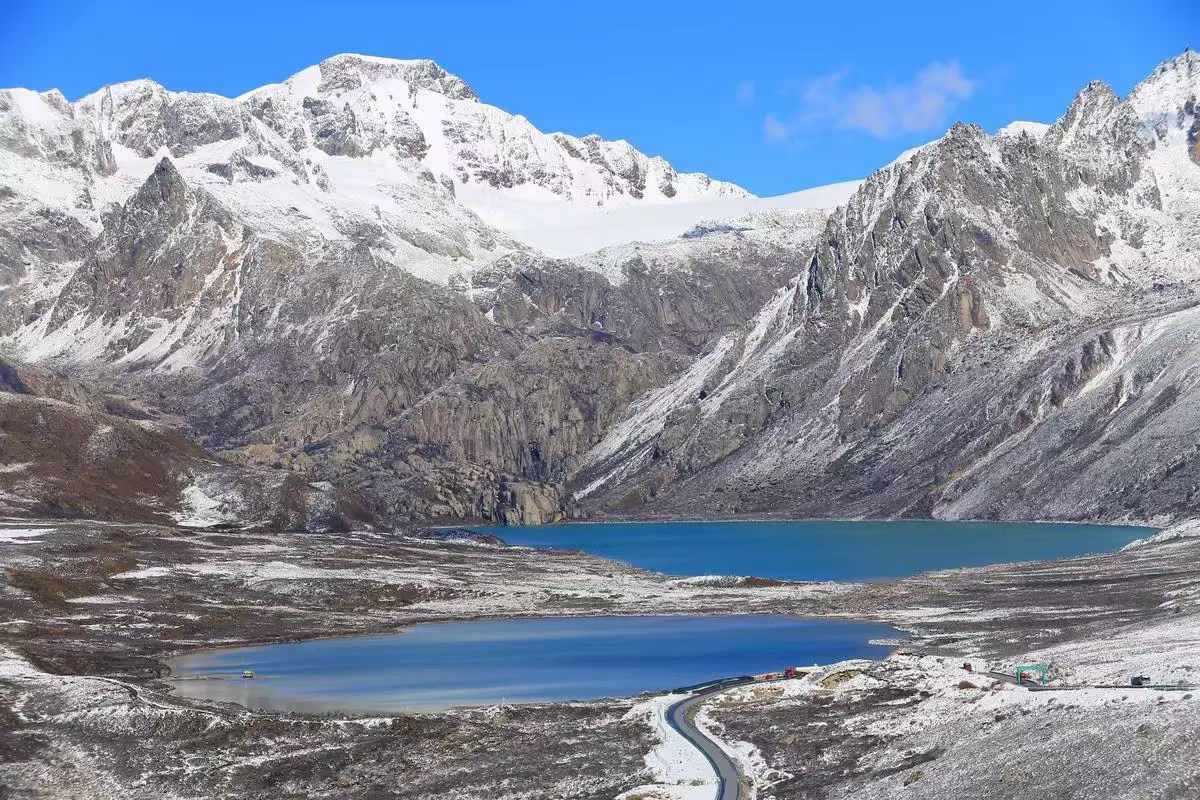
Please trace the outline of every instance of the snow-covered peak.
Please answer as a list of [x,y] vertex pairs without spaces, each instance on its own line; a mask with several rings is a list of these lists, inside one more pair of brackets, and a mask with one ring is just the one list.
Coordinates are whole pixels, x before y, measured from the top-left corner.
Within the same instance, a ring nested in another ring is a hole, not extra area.
[[[740,187],[697,173],[679,173],[663,158],[644,154],[627,141],[540,131],[528,118],[483,103],[465,82],[429,59],[404,60],[342,53],[234,99],[211,93],[175,92],[148,78],[111,84],[70,104],[59,94],[14,90],[0,95],[0,176],[41,202],[69,213],[97,232],[102,210],[127,201],[163,157],[170,157],[188,184],[206,190],[260,232],[292,239],[317,233],[329,240],[369,241],[414,273],[438,281],[533,241],[518,234],[537,220],[559,216],[594,216],[585,225],[604,225],[607,210],[655,205],[681,206],[753,197]],[[597,241],[626,241],[617,230]],[[680,232],[699,220],[682,219]]]
[[1031,121],[1013,121],[999,129],[995,135],[998,137],[1018,137],[1022,135],[1027,134],[1036,140],[1040,140],[1050,128],[1050,124]]
[[1128,98],[1140,110],[1176,106],[1195,96],[1200,89],[1200,54],[1188,48],[1181,54],[1158,65],[1155,70],[1135,87]]
[[[313,96],[334,95],[391,81],[401,81],[414,89],[424,89],[458,100],[478,100],[477,94],[464,80],[448,72],[432,59],[397,59],[358,54],[343,53],[333,56],[317,64],[304,69],[283,82],[300,93]],[[278,86],[273,84],[248,92],[236,99],[242,100]]]
[[380,154],[409,174],[429,173],[445,186],[472,187],[460,198],[460,205],[490,207],[495,203],[475,203],[481,193],[502,195],[515,200],[598,207],[648,202],[683,202],[752,196],[740,187],[697,173],[678,173],[663,157],[645,155],[625,140],[607,141],[595,135],[544,134],[526,118],[483,103],[469,85],[430,59],[396,59],[341,53],[300,71],[280,83],[269,84],[232,99],[210,93],[172,92],[149,78],[109,85],[80,99],[74,107],[104,137],[131,150],[141,158],[184,157],[205,146],[251,139],[259,150],[264,139],[270,139],[275,158],[283,162],[301,161],[327,173],[326,157],[365,158]]
[[1196,118],[1197,108],[1200,103],[1200,55],[1189,49],[1178,56],[1163,62],[1144,80],[1138,84],[1130,94],[1128,101],[1141,121],[1153,129],[1161,139],[1169,128],[1190,126]]
[[1089,140],[1095,131],[1106,126],[1108,119],[1120,108],[1120,100],[1109,85],[1101,81],[1092,81],[1079,92],[1066,113],[1049,128],[1046,133],[1047,140],[1056,146],[1070,149],[1079,140]]
[[59,171],[64,165],[108,175],[115,168],[109,144],[83,121],[78,119],[74,108],[57,89],[39,92],[21,88],[0,90],[0,176],[8,177],[11,185],[31,189],[35,196],[47,183],[47,172]]
[[147,78],[136,79],[108,84],[80,98],[74,105],[89,108],[98,107],[105,97],[114,98],[121,98],[132,95],[163,95],[167,92],[166,88],[154,80]]
[[44,93],[22,88],[0,90],[0,112],[9,112],[13,118],[18,118],[28,126],[48,131],[58,131],[70,126],[72,119],[72,109],[61,93],[56,88]]
[[[1040,139],[1050,127],[1048,124],[1028,121],[1013,121],[996,131],[995,137],[1017,137],[1026,132],[1035,139]],[[918,154],[926,151],[935,146],[949,135],[949,129],[943,136],[905,150],[881,169],[885,169],[905,163]]]

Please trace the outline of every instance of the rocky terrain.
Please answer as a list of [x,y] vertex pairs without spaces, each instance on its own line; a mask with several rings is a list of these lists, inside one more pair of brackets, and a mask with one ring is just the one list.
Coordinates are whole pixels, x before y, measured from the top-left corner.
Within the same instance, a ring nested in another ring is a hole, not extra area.
[[[1086,796],[1107,780],[1115,797],[1188,796],[1193,787],[1195,702],[1190,692],[1090,689],[1037,694],[979,674],[983,668],[1010,669],[1018,661],[1046,661],[1057,684],[1127,683],[1129,674],[1146,674],[1165,684],[1200,682],[1195,525],[1183,525],[1120,553],[1045,563],[956,570],[870,584],[792,584],[773,581],[671,579],[579,553],[531,551],[463,531],[262,534],[125,524],[44,521],[0,524],[0,609],[0,784],[11,797],[317,796],[324,797],[680,797],[706,786],[705,765],[682,761],[654,716],[663,698],[517,706],[378,718],[278,714],[186,700],[174,691],[165,662],[173,654],[211,646],[390,630],[413,623],[487,616],[762,612],[849,616],[885,621],[912,632],[911,648],[944,655],[897,654],[885,661],[834,665],[803,677],[720,698],[704,708],[705,724],[738,758],[758,797],[895,796],[917,786],[929,798],[1013,796],[1012,791]],[[974,661],[976,674],[961,670],[962,660]]]
[[[342,55],[238,98],[171,92],[148,80],[110,86],[77,101],[15,88],[0,93],[0,355],[9,370],[40,371],[80,389],[53,409],[81,431],[122,431],[130,459],[156,465],[134,490],[65,480],[52,451],[17,418],[0,420],[27,444],[0,452],[0,510],[153,521],[185,519],[326,529],[431,518],[537,522],[578,515],[768,514],[1173,520],[1193,510],[1195,266],[1200,253],[1200,156],[1196,156],[1198,56],[1189,51],[1161,65],[1124,100],[1094,82],[1053,126],[1012,125],[993,136],[963,123],[843,193],[837,210],[805,210],[799,200],[757,201],[736,186],[677,171],[623,143],[548,133],[480,101],[466,83],[432,63]],[[696,219],[679,237],[561,258],[541,252],[523,232],[531,202],[541,220],[619,213]]]
[[[12,368],[48,370],[112,401],[104,411],[159,435],[188,439],[212,464],[177,464],[154,485],[127,497],[129,512],[95,497],[91,486],[69,486],[58,507],[132,519],[169,515],[201,495],[213,521],[277,519],[279,502],[246,501],[244,486],[287,484],[378,520],[441,516],[539,522],[565,513],[560,487],[584,454],[641,393],[668,380],[723,332],[742,323],[798,265],[788,239],[824,218],[820,212],[764,212],[760,227],[697,230],[685,246],[624,246],[577,263],[544,257],[481,220],[472,208],[541,197],[551,210],[647,204],[686,210],[689,204],[750,198],[739,188],[697,175],[683,175],[623,143],[540,133],[524,120],[481,103],[466,84],[430,63],[340,56],[238,99],[170,92],[148,80],[115,85],[70,104],[58,92],[0,91],[0,348]],[[50,508],[34,475],[2,480],[9,513]],[[15,451],[4,451],[5,476],[21,473]],[[69,413],[86,417],[97,409],[81,406]]]
[[[1195,517],[1200,233],[1200,58],[1189,50],[1157,67],[1126,99],[1091,83],[1054,125],[1016,124],[993,135],[966,123],[865,179],[809,195],[760,200],[734,185],[676,170],[625,142],[550,133],[486,103],[435,63],[340,55],[237,98],[171,91],[149,80],[109,86],[72,103],[57,92],[0,92],[0,797],[181,797],[688,798],[711,789],[707,772],[681,754],[660,722],[669,696],[364,718],[276,714],[182,699],[166,667],[172,655],[201,648],[394,630],[427,621],[538,615],[780,613],[875,619],[910,633],[906,652],[727,694],[704,708],[702,723],[737,759],[756,798],[1093,796],[1145,798],[1196,796],[1196,702],[1190,691],[1079,688],[1146,674],[1166,685],[1200,683],[1196,525],[1186,522],[1115,555],[932,573],[868,584],[670,578],[579,553],[529,551],[463,530],[419,528],[428,519],[534,523],[574,516],[834,516],[1138,520],[1167,524]],[[981,673],[1029,661],[1049,662],[1058,692],[1033,693]]]
[[672,383],[644,396],[587,456],[572,485],[587,510],[671,514],[703,507],[708,514],[754,514],[1091,519],[1172,519],[1193,508],[1196,482],[1193,337],[1200,238],[1200,162],[1196,154],[1196,104],[1200,59],[1190,51],[1158,68],[1123,101],[1101,83],[1086,86],[1063,117],[1051,126],[989,136],[976,126],[955,125],[946,136],[870,177],[803,250],[805,266],[759,311],[750,327],[728,334]]

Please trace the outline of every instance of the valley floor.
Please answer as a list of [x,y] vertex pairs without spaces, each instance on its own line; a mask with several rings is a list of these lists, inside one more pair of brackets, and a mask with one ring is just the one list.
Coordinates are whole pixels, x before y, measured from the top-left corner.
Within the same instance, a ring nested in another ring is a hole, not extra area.
[[911,631],[913,642],[887,660],[828,666],[804,678],[727,693],[703,708],[701,722],[735,754],[758,798],[891,797],[1194,797],[1200,795],[1200,702],[1188,691],[1101,689],[1036,693],[979,674],[1033,660],[1049,662],[1054,680],[1068,684],[1128,683],[1130,674],[1147,674],[1157,683],[1200,683],[1200,540],[1186,524],[1120,553],[1067,560],[930,573],[899,581],[863,584],[795,584],[743,579],[671,579],[584,554],[511,548],[464,531],[330,534],[271,534],[86,523],[0,522],[0,769],[0,797],[236,797],[609,798],[706,797],[708,776],[654,724],[663,703],[653,698],[498,707],[430,715],[361,719],[272,714],[188,702],[173,694],[163,662],[169,655],[198,648],[389,630],[424,621],[499,616],[677,613],[782,613],[874,619]]

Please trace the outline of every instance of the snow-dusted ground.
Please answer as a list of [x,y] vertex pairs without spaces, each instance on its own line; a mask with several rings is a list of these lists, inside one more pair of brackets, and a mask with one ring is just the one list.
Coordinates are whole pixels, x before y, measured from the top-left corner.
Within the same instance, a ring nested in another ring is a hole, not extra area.
[[53,528],[8,527],[0,525],[0,543],[14,543],[39,537],[54,530]]
[[1152,536],[1135,540],[1126,545],[1122,550],[1131,551],[1162,543],[1200,536],[1200,521],[1190,520],[1168,528]]
[[356,788],[388,785],[411,792],[410,797],[456,800],[465,796],[503,798],[536,786],[553,797],[615,796],[641,777],[641,746],[651,737],[638,721],[624,718],[630,703],[546,706],[523,709],[515,719],[509,706],[458,712],[434,718],[313,719],[251,714],[226,708],[200,709],[136,682],[108,678],[52,675],[35,668],[11,648],[0,646],[0,709],[6,725],[0,731],[5,757],[0,763],[0,791],[4,796],[101,800],[159,800],[163,798],[232,797],[262,800],[283,795],[333,799],[360,795]]
[[[1179,763],[1189,749],[1186,731],[1175,737],[1186,752],[1162,753],[1162,761],[1148,767],[1124,731],[1136,728],[1139,736],[1195,715],[1200,705],[1194,693],[1097,688],[1038,693],[980,674],[987,665],[975,660],[972,671],[963,668],[963,659],[896,654],[882,662],[846,662],[823,666],[798,679],[740,687],[717,696],[698,714],[698,723],[733,757],[748,780],[751,798],[862,797],[898,797],[912,785],[922,798],[982,797],[1009,798],[1039,797],[1039,789],[1063,798],[1089,797],[1110,778],[1100,776],[1103,769],[1129,772],[1111,783],[1111,797],[1145,797],[1137,787],[1189,779]],[[990,769],[979,761],[979,752],[1024,772],[1015,786],[1005,769]],[[1090,786],[1078,793],[1050,786]],[[1090,763],[1098,757],[1109,762],[1098,768]],[[1055,752],[1053,767],[1042,751]]]
[[630,800],[634,798],[654,798],[664,800],[707,800],[714,795],[717,784],[717,776],[707,758],[676,731],[669,723],[667,717],[670,707],[686,697],[680,694],[666,694],[643,701],[629,711],[626,717],[644,720],[653,730],[658,744],[645,755],[646,765],[654,779],[653,783],[642,785],[623,793],[617,800]]
[[[892,583],[759,586],[721,575],[677,580],[580,554],[501,547],[467,537],[438,540],[394,533],[273,534],[74,524],[37,523],[42,535],[0,540],[0,564],[25,576],[0,596],[0,643],[30,648],[59,672],[99,671],[120,681],[47,674],[10,651],[0,655],[0,707],[10,697],[20,726],[54,732],[55,742],[91,741],[88,752],[72,750],[69,758],[84,765],[92,796],[138,797],[121,773],[96,754],[136,733],[138,759],[173,764],[176,745],[194,748],[194,724],[237,731],[230,748],[195,757],[190,780],[214,793],[209,767],[226,777],[238,771],[217,764],[262,768],[285,756],[298,764],[328,757],[370,727],[364,722],[327,721],[316,728],[271,715],[189,710],[154,680],[149,665],[178,649],[387,630],[425,620],[486,616],[746,612],[809,614],[886,620],[915,631],[922,643],[958,653],[950,656],[896,654],[885,661],[830,664],[803,679],[736,688],[706,703],[698,722],[737,761],[754,786],[758,799],[794,797],[809,778],[844,787],[846,764],[876,792],[902,780],[939,782],[939,757],[960,769],[982,743],[1009,730],[1035,761],[1039,756],[1038,725],[1055,724],[1060,748],[1073,748],[1111,725],[1116,731],[1196,714],[1184,692],[1083,689],[1054,695],[1033,693],[980,675],[982,669],[1010,670],[1016,662],[1049,661],[1055,682],[1126,682],[1135,671],[1159,681],[1200,680],[1200,573],[1197,537],[1169,536],[1122,553],[1057,562],[943,571]],[[525,777],[489,795],[503,799],[544,781],[563,797],[588,790],[583,773],[561,771],[614,745],[626,760],[625,782],[598,765],[613,796],[693,800],[711,796],[712,772],[706,760],[666,726],[664,714],[677,695],[632,701],[486,711],[488,735],[524,748],[536,739],[537,750],[504,762]],[[444,736],[479,735],[455,716],[431,718],[430,748]],[[404,785],[421,779],[402,766],[371,763]],[[363,763],[333,759],[334,770],[346,781]],[[39,776],[60,776],[50,762],[33,760]],[[598,742],[601,729],[621,732],[624,742]],[[173,768],[154,766],[145,774],[183,777]],[[805,747],[815,740],[827,755],[816,759]],[[287,736],[249,733],[287,727]],[[571,722],[586,717],[595,730]],[[941,788],[926,797],[950,798]]]
[[181,527],[204,528],[223,523],[237,522],[238,515],[229,511],[221,498],[209,496],[200,485],[194,483],[185,487],[181,493],[182,510],[172,516]]
[[[839,723],[849,735],[884,742],[906,743],[910,749],[929,746],[924,742],[942,738],[947,727],[958,728],[973,721],[981,727],[1010,716],[1051,719],[1066,708],[1077,716],[1101,719],[1110,712],[1144,717],[1148,722],[1162,717],[1164,706],[1177,706],[1188,714],[1200,709],[1200,702],[1192,693],[1086,687],[1062,692],[1036,692],[980,674],[983,670],[1012,671],[1012,663],[932,656],[894,655],[882,663],[854,660],[818,666],[799,678],[735,687],[712,697],[696,715],[697,726],[726,752],[749,781],[749,800],[776,798],[775,789],[815,765],[767,759],[759,745],[741,738],[721,720],[737,719],[740,730],[753,729],[753,718],[767,709],[786,709],[816,702],[848,705]],[[647,716],[661,742],[645,756],[656,782],[632,791],[633,796],[677,798],[711,797],[712,769],[699,751],[679,752],[689,745],[665,723],[665,710],[682,696],[666,695],[642,702],[629,713]],[[854,711],[849,701],[862,693],[893,690],[921,698],[918,702],[903,698],[876,703],[863,712]],[[813,730],[813,724],[797,722],[795,733],[774,726],[755,730],[760,742]],[[1087,646],[1070,651],[1071,658],[1090,658]],[[1120,642],[1095,642],[1097,652],[1104,646],[1113,646],[1121,653]],[[1195,629],[1177,632],[1197,641]],[[1103,673],[1089,672],[1089,679],[1108,678]],[[1138,669],[1137,663],[1123,662],[1124,669]],[[1051,685],[1064,685],[1064,677],[1059,675]],[[964,669],[964,660],[972,663],[972,670]],[[1085,676],[1074,674],[1070,680],[1082,680]],[[706,793],[692,792],[698,786]]]

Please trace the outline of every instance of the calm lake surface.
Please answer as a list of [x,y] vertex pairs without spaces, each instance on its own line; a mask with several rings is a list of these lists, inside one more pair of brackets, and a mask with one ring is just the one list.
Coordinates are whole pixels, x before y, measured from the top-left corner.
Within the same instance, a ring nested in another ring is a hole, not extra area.
[[[178,692],[199,699],[236,701],[248,707],[287,711],[338,711],[367,714],[441,710],[452,706],[629,696],[724,677],[855,658],[880,658],[889,648],[868,641],[902,635],[887,626],[853,621],[760,616],[650,617],[497,620],[419,625],[401,634],[353,637],[205,652],[178,658],[171,664],[179,680]],[[490,529],[512,544],[578,549],[672,575],[746,575],[795,580],[868,580],[903,576],[936,569],[1055,558],[1110,551],[1154,531],[1146,527],[1060,524],[918,521],[878,522],[805,521],[801,522],[700,522],[579,524]],[[247,668],[258,673],[251,681],[239,677]]]
[[[180,693],[197,699],[234,701],[253,708],[315,712],[335,710],[366,714],[440,710],[457,705],[584,699],[634,695],[724,677],[855,658],[882,658],[890,648],[867,643],[872,638],[895,638],[903,635],[885,625],[837,620],[761,616],[548,618],[423,624],[399,634],[352,637],[204,652],[177,658],[171,665],[177,677],[207,676],[210,680],[181,680],[175,684]],[[245,668],[258,674],[249,681],[238,677]]]
[[671,575],[748,575],[788,580],[870,580],[909,576],[923,571],[1021,561],[1052,559],[1114,551],[1131,541],[1155,533],[1148,527],[1050,523],[918,521],[869,522],[853,521],[580,523],[527,527],[482,528],[515,545],[577,549]]

